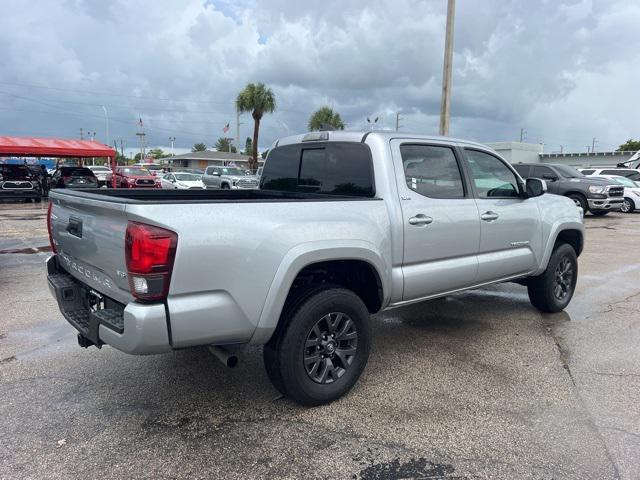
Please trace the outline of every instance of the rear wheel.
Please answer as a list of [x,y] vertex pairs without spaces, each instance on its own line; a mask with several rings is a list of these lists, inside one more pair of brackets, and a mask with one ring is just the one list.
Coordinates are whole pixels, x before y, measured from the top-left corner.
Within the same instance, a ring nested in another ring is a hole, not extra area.
[[552,254],[546,269],[541,275],[531,278],[528,283],[528,295],[533,306],[544,313],[555,313],[564,309],[569,303],[573,295],[577,281],[578,267],[576,252],[569,244],[558,244]]
[[571,194],[567,197],[574,201],[575,205],[579,207],[586,213],[588,210],[588,205],[586,199],[583,195],[577,194]]
[[634,209],[634,201],[629,198],[624,198],[623,203],[621,207],[621,212],[624,213],[631,213]]
[[319,405],[336,400],[349,391],[358,379],[367,362],[370,348],[369,314],[362,300],[351,291],[337,287],[326,287],[305,293],[285,309],[280,319],[282,326],[265,347],[264,354],[265,366],[269,376],[277,389],[300,404],[311,406]]

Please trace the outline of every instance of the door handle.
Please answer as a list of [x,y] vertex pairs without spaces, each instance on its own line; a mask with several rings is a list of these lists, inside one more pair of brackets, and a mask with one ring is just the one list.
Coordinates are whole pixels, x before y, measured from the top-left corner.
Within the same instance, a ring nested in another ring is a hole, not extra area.
[[481,219],[485,221],[490,222],[497,220],[500,216],[498,214],[492,211],[487,211],[481,215]]
[[416,215],[416,216],[409,218],[408,223],[411,225],[427,225],[432,223],[433,222],[433,218],[420,214]]

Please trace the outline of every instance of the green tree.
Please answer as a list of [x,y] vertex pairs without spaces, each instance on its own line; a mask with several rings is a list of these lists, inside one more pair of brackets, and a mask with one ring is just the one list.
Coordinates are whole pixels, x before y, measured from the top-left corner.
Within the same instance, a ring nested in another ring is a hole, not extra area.
[[155,159],[159,159],[164,158],[168,156],[168,154],[165,154],[161,148],[153,148],[155,149],[151,149],[147,154]]
[[251,157],[253,149],[252,146],[252,139],[249,137],[247,137],[245,143],[245,148],[243,154]]
[[237,153],[237,148],[233,145],[231,143],[231,139],[226,137],[220,137],[216,142],[214,146],[214,147],[217,151],[224,152],[228,152]]
[[276,107],[276,103],[275,96],[272,90],[261,83],[249,83],[238,95],[236,101],[236,107],[239,112],[251,112],[254,123],[254,129],[252,143],[252,156],[249,162],[249,168],[253,171],[257,170],[258,142],[260,122],[265,113],[272,113]]
[[192,148],[192,152],[206,151],[207,150],[206,145],[205,143],[195,143]]
[[135,154],[134,159],[136,162],[140,162],[142,157],[142,154],[139,152]]
[[338,130],[344,130],[344,124],[339,113],[336,112],[328,106],[323,106],[314,112],[310,117],[308,123],[308,127],[310,131],[316,131],[331,128]]
[[262,159],[266,159],[267,156],[269,152],[269,149],[267,149],[263,151],[261,155]]
[[628,141],[618,147],[617,151],[635,151],[633,152],[640,150],[640,140],[636,140],[630,139]]

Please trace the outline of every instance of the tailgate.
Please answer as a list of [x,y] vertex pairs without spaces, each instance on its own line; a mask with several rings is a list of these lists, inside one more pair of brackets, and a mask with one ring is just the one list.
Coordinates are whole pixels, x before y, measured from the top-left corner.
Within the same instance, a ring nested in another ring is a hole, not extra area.
[[134,299],[129,290],[125,257],[125,236],[127,225],[126,204],[109,201],[109,197],[92,198],[80,197],[53,190],[50,195],[52,205],[51,218],[52,236],[57,248],[60,265],[72,275],[97,291],[122,303],[129,303]]

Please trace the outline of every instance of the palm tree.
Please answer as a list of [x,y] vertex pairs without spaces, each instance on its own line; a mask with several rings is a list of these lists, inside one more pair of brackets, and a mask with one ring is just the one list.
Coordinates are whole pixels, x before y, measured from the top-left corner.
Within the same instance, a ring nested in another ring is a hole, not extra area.
[[254,130],[252,144],[252,157],[249,164],[250,169],[254,172],[257,168],[257,159],[258,139],[260,122],[264,113],[272,113],[276,107],[276,101],[273,91],[262,83],[249,83],[238,95],[236,101],[236,107],[239,112],[251,112],[254,120]]
[[336,112],[328,106],[323,106],[314,112],[310,117],[308,123],[308,127],[310,131],[325,130],[329,128],[340,130],[344,130],[344,124],[339,113]]

